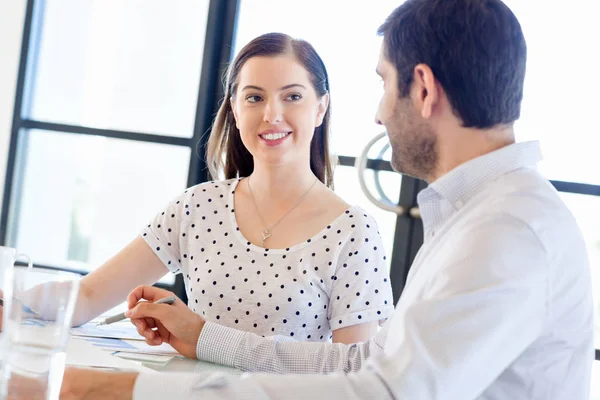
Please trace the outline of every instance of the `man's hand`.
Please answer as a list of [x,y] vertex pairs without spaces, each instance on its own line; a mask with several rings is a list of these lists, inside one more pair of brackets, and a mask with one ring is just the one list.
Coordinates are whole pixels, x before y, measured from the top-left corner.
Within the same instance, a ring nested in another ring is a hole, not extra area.
[[[132,400],[134,386],[137,373],[110,373],[87,369],[66,368],[64,375],[60,393],[60,400],[94,400],[99,399]],[[13,374],[8,384],[7,400],[45,400],[47,396],[47,383],[45,379],[34,378]]]
[[6,385],[7,393],[6,400],[42,400],[46,399],[46,395],[47,383],[45,379],[36,378],[20,375],[16,373],[10,373],[10,379]]
[[[152,304],[154,301],[175,295],[171,292],[151,286],[139,286],[127,296],[129,309],[125,314],[136,327],[139,333],[146,338],[146,342],[150,345],[159,345],[164,342],[168,343],[180,353],[189,358],[197,358],[196,353],[197,342],[205,322],[203,318],[192,311],[179,299],[172,305],[162,304]],[[139,301],[143,299],[148,301]]]
[[133,389],[138,373],[123,373],[105,372],[87,369],[66,368],[60,394],[60,400],[93,400],[100,399],[131,400],[133,397]]

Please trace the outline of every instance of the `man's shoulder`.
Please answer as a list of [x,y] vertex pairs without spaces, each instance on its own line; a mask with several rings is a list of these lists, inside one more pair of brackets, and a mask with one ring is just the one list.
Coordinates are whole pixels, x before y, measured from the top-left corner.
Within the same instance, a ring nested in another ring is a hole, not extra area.
[[473,205],[474,212],[491,217],[496,216],[503,216],[520,221],[526,229],[531,230],[545,247],[554,247],[559,243],[567,241],[583,243],[580,230],[575,218],[557,191],[548,180],[543,177],[534,169],[523,169],[505,175],[490,184],[477,196]]
[[533,169],[522,169],[505,175],[490,183],[481,194],[480,207],[489,208],[489,212],[502,212],[521,220],[528,225],[533,224],[537,221],[541,220],[573,219],[572,215],[566,205],[550,182]]

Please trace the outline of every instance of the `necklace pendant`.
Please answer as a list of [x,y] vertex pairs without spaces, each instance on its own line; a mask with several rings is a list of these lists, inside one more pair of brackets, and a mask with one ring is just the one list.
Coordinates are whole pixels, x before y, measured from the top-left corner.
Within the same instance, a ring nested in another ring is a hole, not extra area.
[[271,236],[271,232],[268,228],[261,233],[262,235],[262,239],[263,243]]

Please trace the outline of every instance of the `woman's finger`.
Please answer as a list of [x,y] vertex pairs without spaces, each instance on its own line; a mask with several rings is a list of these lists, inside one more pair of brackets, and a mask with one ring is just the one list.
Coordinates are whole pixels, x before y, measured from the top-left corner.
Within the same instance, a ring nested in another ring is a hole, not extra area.
[[136,304],[142,300],[145,300],[150,302],[154,302],[162,298],[173,296],[175,295],[172,292],[152,286],[145,285],[141,285],[134,289],[128,296],[127,300],[129,309],[133,308]]

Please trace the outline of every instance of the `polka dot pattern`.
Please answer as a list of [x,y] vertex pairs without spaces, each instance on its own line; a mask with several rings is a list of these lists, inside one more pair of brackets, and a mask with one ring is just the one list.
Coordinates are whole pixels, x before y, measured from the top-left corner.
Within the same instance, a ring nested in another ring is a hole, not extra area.
[[251,244],[241,233],[237,225],[234,210],[234,191],[239,180],[234,180],[204,183],[190,188],[174,200],[142,230],[141,235],[170,271],[184,274],[190,309],[210,321],[261,335],[280,335],[293,336],[296,340],[317,341],[330,340],[332,331],[349,326],[386,319],[393,310],[392,295],[382,243],[375,220],[358,207],[352,206],[314,236],[294,246],[284,249],[267,249]]

